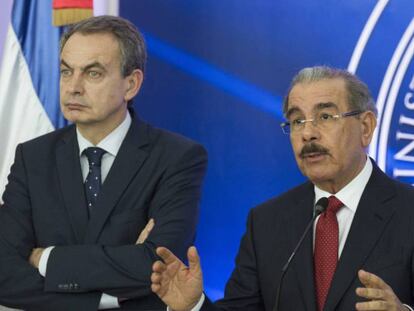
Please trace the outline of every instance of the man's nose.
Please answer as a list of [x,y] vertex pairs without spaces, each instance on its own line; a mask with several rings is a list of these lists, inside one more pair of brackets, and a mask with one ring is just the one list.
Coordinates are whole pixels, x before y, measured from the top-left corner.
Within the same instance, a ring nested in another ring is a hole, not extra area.
[[72,94],[76,94],[80,95],[83,94],[84,90],[84,83],[81,74],[73,74],[69,81],[65,82],[67,85],[67,91]]
[[320,130],[317,126],[314,121],[309,120],[309,121],[304,123],[303,126],[302,133],[302,137],[303,141],[307,142],[312,141],[319,139],[320,135]]

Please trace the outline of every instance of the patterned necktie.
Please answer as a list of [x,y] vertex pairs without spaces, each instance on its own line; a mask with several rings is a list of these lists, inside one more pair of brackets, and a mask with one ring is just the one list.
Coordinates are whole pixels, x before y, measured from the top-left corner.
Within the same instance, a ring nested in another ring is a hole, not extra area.
[[317,310],[322,311],[326,300],[326,299],[337,264],[338,260],[339,230],[336,214],[343,205],[343,203],[334,196],[330,196],[327,210],[320,215],[316,226],[314,254],[314,274],[317,303]]
[[101,161],[103,154],[107,152],[101,148],[95,147],[89,147],[82,152],[87,157],[89,164],[89,172],[87,176],[84,184],[86,197],[89,211],[92,209],[95,204],[101,187]]

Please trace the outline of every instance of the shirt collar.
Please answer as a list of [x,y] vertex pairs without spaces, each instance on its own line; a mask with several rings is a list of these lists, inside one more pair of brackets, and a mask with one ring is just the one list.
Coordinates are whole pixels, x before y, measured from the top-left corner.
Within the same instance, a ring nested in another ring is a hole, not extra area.
[[114,156],[116,156],[125,137],[127,133],[132,122],[131,118],[129,113],[127,113],[125,118],[123,122],[108,135],[95,146],[84,137],[81,134],[77,128],[76,130],[78,143],[79,147],[80,155],[81,156],[84,150],[89,147],[98,147],[104,149],[108,153]]
[[[344,205],[355,213],[361,197],[371,175],[373,168],[373,166],[368,156],[364,167],[358,175],[342,189],[334,195],[339,199]],[[332,194],[323,190],[314,185],[315,197],[315,202],[317,202],[320,198],[324,197],[328,197],[332,195]]]

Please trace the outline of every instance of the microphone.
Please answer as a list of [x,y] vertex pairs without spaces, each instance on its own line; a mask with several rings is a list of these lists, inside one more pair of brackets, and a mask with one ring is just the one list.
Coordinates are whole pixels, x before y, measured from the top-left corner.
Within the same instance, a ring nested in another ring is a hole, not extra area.
[[303,241],[313,224],[316,218],[327,209],[328,205],[328,199],[325,197],[321,197],[317,202],[314,208],[314,214],[311,220],[308,224],[305,230],[300,239],[286,263],[283,267],[281,273],[280,280],[278,286],[277,293],[274,306],[273,311],[278,311],[279,309],[280,294],[281,292],[283,280],[291,262],[295,256],[297,251],[301,245]]
[[327,209],[329,201],[328,198],[324,197],[321,197],[317,202],[314,209],[315,211],[314,218],[313,216],[313,221],[322,213]]

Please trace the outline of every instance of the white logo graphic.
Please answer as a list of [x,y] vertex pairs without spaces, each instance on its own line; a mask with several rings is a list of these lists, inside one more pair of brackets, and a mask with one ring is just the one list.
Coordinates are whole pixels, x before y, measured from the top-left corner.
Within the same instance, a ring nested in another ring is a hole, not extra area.
[[[370,146],[369,155],[374,158],[381,169],[394,177],[406,182],[414,183],[414,78],[412,64],[414,49],[414,17],[404,26],[404,30],[401,34],[395,33],[399,38],[387,66],[383,77],[378,77],[382,82],[377,95],[378,125]],[[371,14],[360,36],[348,67],[349,71],[355,73],[365,51],[367,43],[374,31],[377,24],[387,5],[390,0],[379,1]],[[391,41],[384,40],[384,44]]]

